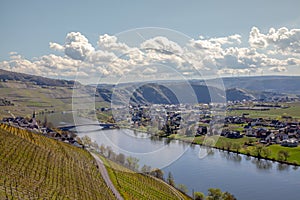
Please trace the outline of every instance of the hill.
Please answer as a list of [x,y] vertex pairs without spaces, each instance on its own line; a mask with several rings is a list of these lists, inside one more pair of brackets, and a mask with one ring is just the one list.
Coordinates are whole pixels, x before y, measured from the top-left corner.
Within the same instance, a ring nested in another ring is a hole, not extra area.
[[190,197],[183,194],[163,181],[157,178],[152,177],[144,174],[134,172],[116,163],[101,157],[105,164],[110,177],[114,184],[120,192],[124,199],[166,199],[174,200],[177,199],[191,199]]
[[0,113],[0,117],[7,117],[11,114],[23,116],[29,114],[34,110],[39,113],[40,112],[65,111],[72,110],[72,100],[74,91],[77,95],[76,98],[82,98],[84,103],[86,95],[93,98],[95,95],[95,105],[97,110],[103,107],[109,107],[113,95],[114,100],[118,102],[127,102],[128,98],[132,104],[144,104],[151,103],[162,104],[193,103],[197,102],[202,103],[207,103],[211,101],[211,93],[214,100],[224,100],[225,95],[228,100],[233,101],[247,99],[245,100],[277,101],[281,99],[296,98],[300,98],[300,77],[294,76],[271,76],[249,77],[229,77],[223,78],[224,85],[226,89],[225,91],[213,86],[208,86],[204,83],[213,83],[215,79],[206,80],[174,81],[138,82],[133,85],[128,83],[123,83],[116,85],[107,84],[91,85],[85,86],[77,82],[65,80],[59,80],[19,73],[0,70],[0,102],[1,108]]
[[280,93],[289,94],[295,94],[300,95],[300,87],[299,89],[300,81],[300,77],[298,76],[252,76],[254,77],[248,76],[250,77],[227,77],[223,78],[223,80],[224,84],[227,89],[231,88],[235,88],[237,87],[248,90],[257,91],[263,91]]
[[[0,118],[5,117],[10,117],[12,114],[16,116],[25,116],[33,112],[34,109],[38,113],[58,111],[65,111],[72,110],[72,104],[73,92],[78,93],[77,98],[85,98],[87,95],[94,96],[94,88],[89,86],[84,86],[77,82],[74,87],[74,81],[50,79],[38,76],[6,71],[0,69]],[[97,104],[101,105],[104,101],[101,97],[97,97]]]
[[5,81],[12,81],[29,82],[33,82],[37,85],[54,86],[72,86],[74,85],[74,81],[70,80],[62,80],[47,78],[39,76],[32,75],[21,73],[16,72],[12,72],[0,69],[0,80]]
[[[70,145],[63,142],[57,141],[35,133],[4,124],[0,124],[0,199],[74,199],[116,199],[111,191],[107,186],[99,171],[95,160],[88,151]],[[124,199],[189,199],[189,197],[184,195],[164,182],[155,178],[134,172],[111,161],[105,160],[109,174],[115,186],[120,192]]]
[[91,199],[114,199],[113,193],[109,190],[97,168],[96,163],[91,155],[85,150],[36,134],[7,125],[1,123],[0,128],[0,199]]
[[197,81],[193,80],[188,83],[180,81],[176,81],[149,83],[144,83],[124,84],[116,86],[112,85],[97,85],[97,92],[105,101],[110,102],[113,100],[117,105],[120,102],[127,102],[129,98],[131,104],[167,104],[190,103],[196,103],[194,102],[203,103],[216,102],[233,101],[252,100],[267,101],[269,102],[274,101],[278,101],[281,99],[296,99],[300,96],[292,92],[290,94],[285,91],[285,93],[281,93],[270,90],[256,90],[244,89],[243,85],[236,83],[235,87],[225,89],[225,91],[217,87],[204,85],[206,84],[202,81]]

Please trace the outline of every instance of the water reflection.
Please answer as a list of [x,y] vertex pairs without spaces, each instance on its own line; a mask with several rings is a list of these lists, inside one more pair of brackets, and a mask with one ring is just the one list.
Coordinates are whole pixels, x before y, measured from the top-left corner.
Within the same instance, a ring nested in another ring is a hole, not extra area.
[[288,171],[290,167],[290,165],[279,163],[277,165],[277,170],[280,171]]
[[242,156],[236,153],[229,152],[223,151],[221,152],[220,150],[220,153],[221,157],[234,162],[238,162],[238,163],[242,161]]
[[263,159],[253,158],[252,161],[253,164],[255,164],[257,169],[262,170],[268,170],[272,169],[272,162],[268,160]]

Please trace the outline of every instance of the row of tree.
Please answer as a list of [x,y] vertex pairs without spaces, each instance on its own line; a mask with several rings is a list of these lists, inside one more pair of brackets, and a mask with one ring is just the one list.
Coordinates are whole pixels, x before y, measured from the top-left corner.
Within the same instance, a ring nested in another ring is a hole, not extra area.
[[[173,174],[169,171],[167,178],[165,179],[163,170],[146,165],[144,165],[139,169],[139,159],[131,156],[126,156],[122,153],[116,154],[110,146],[104,146],[103,144],[99,146],[96,142],[91,140],[88,136],[83,136],[81,139],[82,144],[83,144],[87,147],[92,149],[96,151],[107,158],[124,166],[136,172],[145,174],[150,175],[159,179],[163,180],[171,186],[181,191],[182,193],[187,194],[188,192],[186,185],[182,184],[176,184]],[[208,195],[206,196],[201,192],[193,192],[193,199],[200,200],[235,200],[236,198],[228,192],[223,192],[219,189],[211,188],[208,191]]]

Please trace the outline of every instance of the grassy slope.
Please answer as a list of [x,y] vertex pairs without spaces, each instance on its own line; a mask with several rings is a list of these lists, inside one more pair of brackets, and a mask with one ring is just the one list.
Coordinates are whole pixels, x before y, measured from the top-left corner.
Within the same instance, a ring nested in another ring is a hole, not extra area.
[[0,83],[0,93],[1,97],[6,98],[15,104],[15,106],[2,106],[0,112],[0,116],[2,117],[6,116],[10,116],[7,111],[8,110],[15,115],[24,116],[31,114],[35,109],[36,112],[47,111],[56,111],[71,110],[72,96],[72,89],[65,87],[56,87],[56,89],[46,88],[42,88],[31,83],[22,83],[10,81],[6,83]]
[[0,127],[0,199],[12,199],[12,197],[19,199],[114,199],[113,195],[106,185],[99,172],[92,156],[86,151],[61,142],[56,141],[30,132],[2,124]]
[[183,194],[160,180],[158,180],[140,173],[136,173],[122,166],[111,161],[107,160],[101,157],[105,164],[110,177],[112,181],[121,194],[125,199],[129,199],[131,200],[136,199],[140,200],[141,199],[159,199],[157,200],[164,199],[191,199]]

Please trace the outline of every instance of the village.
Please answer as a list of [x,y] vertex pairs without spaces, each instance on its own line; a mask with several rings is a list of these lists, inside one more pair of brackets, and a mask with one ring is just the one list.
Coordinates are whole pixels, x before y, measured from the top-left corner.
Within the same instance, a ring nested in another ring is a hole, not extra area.
[[[126,120],[131,123],[131,127],[135,128],[151,126],[161,133],[160,136],[168,136],[174,134],[180,134],[195,137],[205,135],[220,135],[227,138],[234,139],[245,137],[253,137],[258,139],[260,143],[268,145],[277,144],[288,147],[297,147],[300,139],[300,125],[299,121],[288,116],[283,116],[281,120],[275,119],[254,118],[250,117],[245,107],[243,107],[245,112],[240,115],[227,116],[219,114],[225,106],[220,104],[216,106],[215,104],[212,111],[212,105],[208,104],[190,105],[186,105],[182,104],[178,105],[162,105],[157,104],[153,105],[130,105],[130,116],[122,115],[122,120]],[[265,110],[270,108],[261,104],[261,109]],[[250,109],[260,109],[258,106]],[[278,105],[275,109],[281,109]]]
[[68,131],[63,131],[56,128],[50,123],[52,122],[47,122],[46,116],[44,122],[39,121],[41,120],[36,119],[36,115],[35,111],[34,111],[31,118],[26,118],[19,116],[14,116],[2,119],[1,123],[5,123],[18,128],[23,129],[30,131],[34,133],[41,134],[49,138],[50,138],[67,143],[80,148],[84,148],[84,146],[81,142],[80,140],[75,133],[76,132]]

